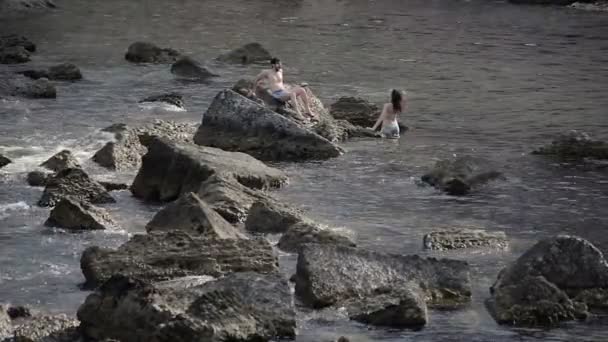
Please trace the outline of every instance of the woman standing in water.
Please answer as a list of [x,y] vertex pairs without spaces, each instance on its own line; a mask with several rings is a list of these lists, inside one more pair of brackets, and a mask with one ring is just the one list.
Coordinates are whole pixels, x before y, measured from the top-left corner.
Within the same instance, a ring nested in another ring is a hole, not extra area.
[[397,119],[400,113],[404,112],[406,105],[406,99],[404,94],[400,91],[393,89],[391,93],[391,103],[384,104],[383,109],[378,119],[372,128],[372,130],[376,130],[382,123],[381,133],[384,138],[398,139],[400,135],[399,127]]

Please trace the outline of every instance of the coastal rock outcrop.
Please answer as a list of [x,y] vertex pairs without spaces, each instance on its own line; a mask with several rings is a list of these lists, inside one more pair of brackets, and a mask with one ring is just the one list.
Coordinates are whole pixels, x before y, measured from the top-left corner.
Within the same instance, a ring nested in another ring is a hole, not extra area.
[[196,129],[195,125],[162,120],[154,120],[153,122],[139,127],[132,127],[122,124],[116,124],[102,130],[106,132],[114,133],[115,141],[108,142],[106,145],[94,154],[93,161],[102,166],[116,170],[134,170],[140,167],[142,157],[147,151],[147,147],[151,142],[154,137],[165,137],[170,140],[181,142],[191,142]]
[[262,274],[251,272],[230,274],[220,279],[193,285],[191,279],[182,280],[177,278],[166,285],[164,283],[148,284],[136,279],[119,276],[113,277],[94,293],[88,296],[85,302],[78,311],[83,336],[93,340],[111,338],[123,341],[156,341],[160,342],[189,341],[265,341],[295,338],[296,320],[293,302],[289,286],[286,280],[278,273]]
[[492,296],[486,303],[497,323],[521,326],[541,326],[554,325],[563,321],[586,318],[592,311],[608,309],[608,265],[601,251],[584,239],[572,236],[562,235],[541,240],[515,261],[500,272],[496,281],[490,290]]
[[218,58],[219,61],[237,64],[264,63],[268,63],[272,57],[270,53],[259,43],[250,43],[243,46],[224,54],[220,55]]
[[432,307],[456,307],[470,302],[471,290],[469,267],[466,262],[446,259],[422,258],[416,255],[407,256],[387,254],[356,248],[332,245],[307,244],[299,251],[295,281],[296,293],[305,304],[314,308],[320,308],[339,304],[350,299],[370,298],[380,294],[393,295],[401,299],[399,292],[413,283],[419,284],[422,292],[418,295],[425,299],[426,304]]
[[105,209],[97,207],[85,202],[81,202],[67,197],[60,200],[51,211],[49,219],[45,223],[45,225],[63,228],[71,230],[102,230],[117,226],[109,214]]
[[176,62],[180,55],[178,51],[168,48],[161,48],[152,43],[146,42],[135,42],[129,46],[127,53],[125,55],[125,60],[135,63],[144,63],[167,64]]
[[206,203],[199,198],[195,193],[186,193],[177,200],[170,203],[158,212],[146,226],[146,231],[151,232],[155,232],[177,230],[184,231],[191,234],[198,234],[221,239],[232,239],[239,238],[246,239],[247,237],[244,233],[233,226],[229,223]]
[[62,170],[48,180],[41,198],[38,202],[38,206],[53,206],[64,198],[71,197],[77,201],[88,202],[94,204],[115,203],[114,199],[101,184],[91,179],[83,170],[75,168],[69,168]]
[[374,125],[380,113],[380,108],[376,105],[369,102],[361,98],[355,97],[340,97],[337,101],[330,106],[329,111],[332,116],[336,119],[345,120],[355,125],[366,127],[370,127]]
[[482,186],[492,180],[503,178],[502,173],[495,170],[491,165],[489,161],[479,158],[467,156],[438,161],[432,170],[421,177],[422,181],[450,195],[457,195],[455,196],[465,195],[475,188]]
[[299,210],[279,202],[262,200],[252,203],[245,223],[245,227],[247,231],[258,233],[284,233],[293,225],[304,221],[305,219],[302,212]]
[[326,159],[339,156],[342,150],[335,144],[297,123],[231,90],[223,90],[216,96],[204,115],[202,122],[194,138],[195,143],[206,146],[217,147],[225,150],[244,152],[262,160],[287,160]]
[[95,246],[87,248],[83,253],[81,259],[81,268],[86,280],[85,287],[90,288],[97,287],[114,275],[130,276],[148,282],[168,280],[186,276],[205,276],[219,277],[234,272],[240,272],[251,271],[261,273],[272,273],[278,271],[278,261],[269,242],[263,238],[241,239],[218,239],[200,235],[191,235],[182,231],[172,231],[164,233],[151,233],[144,235],[136,235],[115,250],[106,249]]
[[304,245],[313,243],[323,245],[337,245],[351,247],[356,247],[352,233],[343,229],[340,230],[323,227],[310,221],[304,221],[292,225],[288,227],[287,231],[283,234],[278,243],[278,248],[287,252],[297,253]]

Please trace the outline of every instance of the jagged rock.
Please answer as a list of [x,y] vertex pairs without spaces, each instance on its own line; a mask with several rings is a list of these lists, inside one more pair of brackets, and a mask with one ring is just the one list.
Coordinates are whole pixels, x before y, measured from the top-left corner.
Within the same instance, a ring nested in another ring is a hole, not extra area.
[[437,231],[424,235],[423,242],[424,247],[428,249],[441,250],[482,247],[500,249],[504,249],[508,247],[508,241],[505,233],[500,231],[496,232],[489,232],[479,229],[455,229],[451,230]]
[[416,255],[406,256],[380,253],[356,248],[332,245],[321,245],[309,244],[301,248],[298,256],[296,278],[296,293],[306,305],[316,308],[326,307],[349,299],[370,297],[379,293],[394,294],[412,282],[418,283],[423,290],[427,305],[438,307],[454,307],[470,302],[471,286],[469,275],[469,267],[466,262],[446,259],[422,258]]
[[350,319],[376,326],[383,326],[395,328],[417,328],[423,326],[427,323],[427,307],[424,295],[424,291],[415,284],[410,284],[394,294],[381,294],[369,297],[352,299],[343,304],[347,311]]
[[8,158],[0,154],[0,168],[1,168],[11,163],[12,161]]
[[80,70],[76,65],[69,63],[65,63],[50,67],[48,73],[49,77],[48,78],[52,80],[73,81],[83,79],[82,74]]
[[12,47],[22,47],[26,50],[30,52],[36,52],[36,45],[25,37],[12,34],[13,35],[7,35],[0,37],[0,50],[5,48]]
[[[145,200],[164,201],[170,201],[187,192],[198,192],[203,182],[213,175],[223,176],[233,178],[243,185],[253,189],[266,189],[279,187],[286,183],[287,178],[283,172],[267,166],[263,163],[248,155],[241,153],[223,151],[215,148],[172,142],[164,138],[156,138],[149,147],[149,151],[143,158],[143,163],[131,187],[134,196]],[[200,198],[213,205],[213,201],[207,201],[202,193]]]
[[178,59],[171,67],[171,73],[177,76],[182,78],[203,80],[218,76],[218,75],[212,72],[195,60],[190,57],[185,56]]
[[103,186],[90,178],[83,170],[79,169],[68,168],[59,172],[48,180],[41,198],[38,202],[38,206],[53,206],[63,198],[70,197],[82,202],[89,202],[94,204],[115,203],[115,201]]
[[183,95],[176,93],[166,93],[168,94],[155,95],[147,97],[140,101],[138,103],[151,102],[161,102],[165,103],[184,109],[185,107],[183,101]]
[[224,177],[215,175],[210,177],[204,182],[201,185],[198,192],[199,197],[207,203],[227,221],[234,224],[244,222],[247,218],[251,207],[254,203],[259,201],[268,202],[272,201],[269,195],[263,192],[249,188],[241,184],[232,177]]
[[194,138],[194,142],[200,145],[215,147],[230,151],[237,151],[247,153],[262,160],[291,160],[324,159],[340,156],[342,150],[337,146],[326,139],[291,120],[231,90],[223,90],[216,96],[204,115],[202,122]]
[[510,265],[501,271],[495,283],[491,288],[492,297],[487,304],[497,323],[528,326],[552,325],[563,321],[586,317],[589,311],[608,309],[608,265],[601,251],[584,239],[565,235],[541,240]]
[[11,320],[13,320],[21,318],[28,318],[32,316],[30,308],[23,306],[12,306],[7,309],[7,313]]
[[580,160],[585,158],[596,159],[608,159],[608,143],[594,140],[587,134],[583,132],[573,130],[561,135],[554,140],[551,145],[533,151],[534,154],[547,155],[553,156],[565,160]]
[[299,222],[289,227],[288,229],[278,242],[278,247],[282,250],[288,252],[297,253],[305,245],[310,243],[321,244],[339,245],[344,246],[355,247],[356,245],[347,232],[327,228],[323,228],[318,225],[311,222]]
[[247,236],[229,223],[225,219],[212,209],[194,193],[188,193],[183,195],[177,200],[169,204],[159,211],[146,226],[146,231],[151,232],[178,230],[193,234],[198,234],[221,239],[247,238]]
[[294,224],[304,221],[305,219],[302,214],[301,211],[275,201],[264,201],[258,201],[252,204],[246,219],[245,226],[247,231],[259,233],[284,233]]
[[125,59],[131,62],[138,63],[151,63],[164,64],[173,63],[180,57],[180,53],[178,51],[168,48],[161,48],[151,43],[145,42],[135,42],[129,46],[128,50],[125,56]]
[[219,56],[217,59],[224,62],[240,64],[261,63],[269,63],[272,57],[268,51],[261,44],[257,43],[250,43],[227,53]]
[[502,174],[491,167],[489,162],[481,158],[477,158],[469,156],[457,157],[459,158],[438,161],[431,171],[421,177],[421,180],[445,192],[450,195],[462,196],[467,194],[472,190],[485,184],[492,180],[503,178]]
[[159,281],[194,275],[207,275],[215,277],[220,277],[232,272],[252,271],[262,273],[271,273],[278,270],[278,261],[272,250],[272,246],[264,239],[216,239],[200,235],[196,236],[180,231],[171,231],[166,233],[150,233],[146,235],[135,235],[127,242],[115,250],[104,249],[96,246],[87,248],[83,253],[81,260],[81,268],[86,280],[86,288],[97,287],[113,275],[119,275],[132,276],[144,281]]
[[108,182],[104,181],[102,181],[98,182],[108,191],[126,190],[130,187],[127,184],[121,183]]
[[170,121],[156,120],[154,122],[138,127],[131,128],[123,124],[115,124],[103,130],[107,132],[114,133],[116,141],[109,142],[93,156],[93,160],[100,165],[108,168],[122,171],[127,170],[133,170],[139,168],[141,164],[141,158],[147,151],[147,147],[151,142],[154,137],[165,137],[172,141],[187,142],[192,142],[192,138],[196,129],[195,125],[184,123],[178,123]]
[[264,341],[295,338],[296,318],[290,290],[286,280],[280,274],[261,274],[249,272],[231,274],[220,279],[193,286],[180,286],[174,283],[169,286],[149,285],[137,280],[123,277],[113,277],[96,292],[90,295],[78,311],[83,336],[97,340],[109,337],[124,341],[156,341],[161,342],[194,341]]
[[81,168],[79,163],[69,150],[63,150],[58,153],[54,155],[46,161],[39,165],[42,167],[44,167],[53,171],[58,172],[64,169],[71,168]]
[[378,106],[360,98],[354,97],[341,97],[336,102],[331,105],[329,110],[331,115],[336,119],[346,120],[352,124],[367,127],[373,126],[379,115],[381,110]]
[[0,306],[0,340],[7,338],[12,335],[13,329],[9,315],[8,315],[5,307],[1,305]]
[[77,329],[80,322],[63,314],[48,316],[49,315],[33,317],[15,328],[13,342],[69,342],[76,341],[78,337]]
[[85,202],[79,202],[70,198],[62,198],[51,211],[49,219],[44,224],[48,226],[54,226],[72,230],[102,230],[117,226],[109,214],[105,209],[96,207]]

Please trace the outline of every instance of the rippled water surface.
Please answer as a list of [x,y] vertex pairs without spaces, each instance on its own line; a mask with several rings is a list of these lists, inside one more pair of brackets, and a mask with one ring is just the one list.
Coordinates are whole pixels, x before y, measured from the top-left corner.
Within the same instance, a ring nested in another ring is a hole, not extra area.
[[[61,8],[50,13],[35,13],[17,17],[0,14],[0,34],[17,33],[25,35],[38,44],[38,51],[27,66],[0,66],[2,72],[69,62],[79,65],[86,79],[78,83],[59,83],[57,100],[0,99],[0,151],[15,161],[0,172],[0,302],[37,305],[49,310],[73,313],[87,294],[77,287],[83,280],[78,263],[82,249],[92,245],[117,246],[144,227],[158,207],[139,203],[125,191],[115,193],[119,204],[107,206],[125,230],[72,234],[42,226],[49,210],[34,206],[42,190],[24,185],[25,173],[60,149],[71,148],[94,177],[129,182],[133,175],[109,173],[85,161],[109,139],[98,130],[114,122],[141,123],[154,117],[197,122],[217,91],[244,76],[255,76],[260,67],[225,66],[212,60],[218,55],[247,42],[258,41],[284,61],[287,80],[307,81],[327,105],[342,95],[358,95],[375,102],[385,101],[391,87],[407,89],[411,101],[410,110],[402,119],[411,129],[398,141],[364,140],[347,142],[345,156],[321,163],[280,164],[291,175],[291,184],[276,195],[308,210],[310,216],[328,225],[347,227],[357,232],[360,246],[397,253],[422,253],[422,236],[435,228],[469,226],[506,231],[511,241],[510,250],[430,253],[469,261],[473,268],[474,300],[469,308],[453,312],[431,312],[429,325],[419,332],[372,329],[346,320],[339,312],[299,310],[300,341],[317,341],[347,334],[355,341],[608,341],[608,321],[599,319],[586,324],[571,323],[549,331],[513,329],[496,325],[482,305],[499,270],[540,238],[566,232],[588,238],[604,251],[608,251],[608,171],[561,165],[528,154],[532,149],[549,141],[554,134],[576,128],[608,140],[608,15],[562,8],[517,6],[495,1],[300,0],[168,1],[57,1]],[[453,198],[418,184],[417,178],[438,159],[465,154],[490,158],[508,176],[506,181],[498,182],[466,198]],[[126,62],[123,55],[130,42],[147,40],[182,51],[205,63],[222,77],[206,84],[178,81],[170,74],[168,65],[138,66]],[[157,114],[142,110],[135,104],[143,97],[167,91],[182,92],[188,111]],[[292,273],[294,256],[284,255],[283,268]]]

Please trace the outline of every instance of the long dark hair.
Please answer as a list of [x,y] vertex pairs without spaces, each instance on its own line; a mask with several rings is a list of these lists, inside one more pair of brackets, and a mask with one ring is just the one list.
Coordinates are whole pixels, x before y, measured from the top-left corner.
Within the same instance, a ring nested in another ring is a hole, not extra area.
[[395,89],[393,89],[391,93],[391,102],[393,107],[393,111],[396,113],[401,112],[402,110],[401,106],[402,94],[401,92]]

